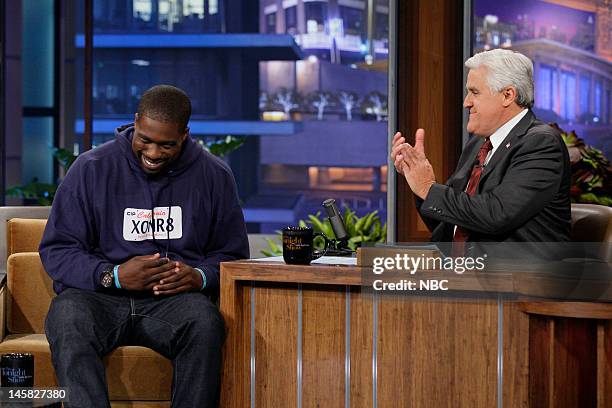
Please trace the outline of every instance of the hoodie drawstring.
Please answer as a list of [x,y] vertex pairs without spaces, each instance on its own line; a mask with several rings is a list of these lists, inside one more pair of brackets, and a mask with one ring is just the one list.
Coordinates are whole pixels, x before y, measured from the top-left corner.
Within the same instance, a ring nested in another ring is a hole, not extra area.
[[[168,255],[170,247],[170,237],[169,222],[171,218],[172,198],[172,185],[170,175],[173,171],[169,171],[167,177],[167,186],[169,186],[169,194],[168,215],[166,221],[166,225],[167,239],[164,258],[168,258]],[[153,241],[161,255],[162,252],[155,236],[156,221],[155,220],[155,203],[149,181],[147,180],[146,184],[150,199],[151,205],[151,227],[152,237]]]

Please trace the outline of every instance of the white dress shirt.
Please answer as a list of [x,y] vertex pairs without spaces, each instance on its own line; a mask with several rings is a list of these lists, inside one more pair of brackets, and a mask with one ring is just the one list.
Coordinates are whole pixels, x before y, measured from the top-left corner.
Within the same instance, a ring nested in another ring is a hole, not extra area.
[[[491,142],[492,146],[492,150],[488,154],[485,160],[484,165],[486,166],[493,155],[497,149],[508,135],[510,132],[520,121],[527,113],[529,109],[524,109],[509,120],[494,132],[489,138]],[[456,232],[457,226],[455,225],[453,232],[453,237]],[[466,185],[465,192],[468,186]]]
[[492,150],[488,154],[485,160],[485,165],[487,164],[497,149],[510,132],[520,121],[526,115],[528,111],[527,109],[523,109],[522,111],[509,120],[494,132],[489,138],[492,144]]

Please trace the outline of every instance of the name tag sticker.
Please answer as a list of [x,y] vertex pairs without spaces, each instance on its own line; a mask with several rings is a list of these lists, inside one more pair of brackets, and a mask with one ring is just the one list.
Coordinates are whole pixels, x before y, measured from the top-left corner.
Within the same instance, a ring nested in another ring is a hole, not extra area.
[[123,226],[123,236],[126,241],[141,241],[155,239],[178,239],[182,238],[182,209],[179,205],[170,207],[154,207],[154,213],[149,209],[126,208],[124,211]]

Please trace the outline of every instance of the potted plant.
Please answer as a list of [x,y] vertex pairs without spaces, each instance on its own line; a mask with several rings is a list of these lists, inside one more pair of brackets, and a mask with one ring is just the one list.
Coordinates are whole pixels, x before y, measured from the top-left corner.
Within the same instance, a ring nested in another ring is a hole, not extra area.
[[612,206],[612,167],[609,160],[604,156],[603,152],[593,147],[588,145],[573,131],[567,133],[555,123],[550,124],[559,131],[568,149],[571,166],[571,189],[570,191],[572,202],[596,204],[608,206]]
[[[351,250],[355,250],[359,247],[366,243],[382,243],[386,242],[387,230],[387,224],[382,222],[377,211],[370,212],[361,217],[357,216],[355,212],[346,207],[342,217],[345,224],[349,239],[348,246]],[[308,215],[308,220],[300,220],[298,225],[302,227],[312,227],[315,232],[321,232],[330,238],[334,237],[333,229],[328,219],[321,220],[321,212],[314,214]],[[261,250],[262,254],[266,256],[277,256],[282,255],[282,247],[273,240],[267,239],[269,250]],[[282,231],[277,231],[278,235],[282,235]]]

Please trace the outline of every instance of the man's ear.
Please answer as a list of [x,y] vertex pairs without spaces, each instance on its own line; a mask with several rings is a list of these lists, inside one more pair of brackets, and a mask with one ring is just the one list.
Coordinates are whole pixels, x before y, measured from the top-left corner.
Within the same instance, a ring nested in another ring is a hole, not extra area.
[[183,141],[188,137],[190,129],[188,128],[190,127],[186,127],[183,134],[182,138],[182,142]]
[[134,118],[134,122],[136,123],[138,121],[139,117],[138,113],[135,113]]
[[510,86],[505,88],[502,91],[503,98],[503,102],[502,103],[504,107],[508,107],[509,106],[516,101],[517,95],[516,87]]

